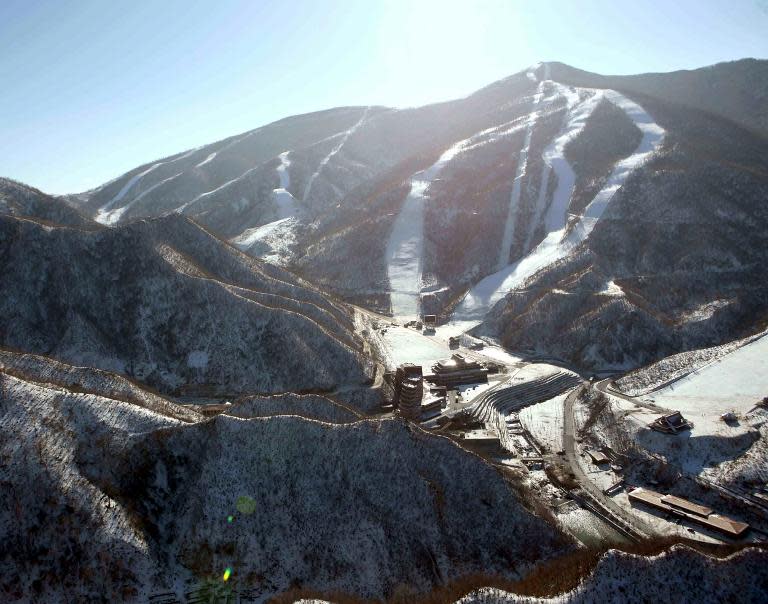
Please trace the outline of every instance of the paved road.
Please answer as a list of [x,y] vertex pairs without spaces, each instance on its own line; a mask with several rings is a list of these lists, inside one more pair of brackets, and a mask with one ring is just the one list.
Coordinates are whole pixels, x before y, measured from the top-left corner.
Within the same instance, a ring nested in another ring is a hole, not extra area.
[[636,406],[648,409],[659,414],[669,413],[671,411],[655,404],[643,401],[637,398],[626,395],[613,387],[613,380],[609,378],[601,381],[594,384],[595,388],[600,392],[604,394],[608,394],[622,399],[635,405]]
[[655,535],[654,531],[639,519],[622,508],[609,497],[605,495],[599,487],[594,484],[578,463],[578,453],[576,439],[576,432],[573,405],[581,389],[576,389],[567,396],[564,404],[563,445],[565,456],[578,482],[587,495],[598,507],[602,509],[606,516],[612,519],[614,524],[622,527],[639,539]]

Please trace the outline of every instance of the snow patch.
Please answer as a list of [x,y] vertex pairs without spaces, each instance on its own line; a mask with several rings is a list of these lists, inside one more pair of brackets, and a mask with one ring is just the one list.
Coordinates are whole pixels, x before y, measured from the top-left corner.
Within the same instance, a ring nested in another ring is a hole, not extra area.
[[273,190],[272,197],[276,207],[277,219],[264,225],[247,229],[229,241],[243,250],[248,250],[258,243],[262,243],[265,249],[256,255],[266,261],[277,264],[284,264],[290,256],[290,247],[295,241],[295,229],[297,222],[296,216],[298,208],[296,198],[287,190],[290,186],[290,160],[288,159],[289,151],[285,151],[279,155],[280,163],[276,169],[279,177],[279,187]]
[[214,152],[210,154],[201,162],[199,163],[194,167],[199,168],[205,165],[210,162],[216,157],[217,153],[218,152]]
[[621,287],[616,284],[613,280],[609,280],[598,293],[609,296],[625,296],[624,292]]
[[200,369],[205,369],[207,366],[209,358],[207,352],[200,350],[194,350],[189,353],[187,357],[187,366],[191,368]]

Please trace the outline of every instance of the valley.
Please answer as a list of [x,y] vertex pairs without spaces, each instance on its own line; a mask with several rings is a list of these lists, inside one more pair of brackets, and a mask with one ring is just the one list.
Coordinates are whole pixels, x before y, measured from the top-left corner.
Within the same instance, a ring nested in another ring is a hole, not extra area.
[[[538,63],[462,98],[420,107],[347,106],[298,115],[144,164],[92,190],[56,197],[10,179],[0,178],[0,564],[0,600],[12,602],[127,601],[159,603],[211,601],[445,602],[482,603],[659,599],[659,586],[680,579],[702,601],[759,601],[764,586],[768,515],[768,279],[768,131],[758,104],[736,95],[713,101],[711,81],[768,82],[768,62],[746,60],[686,72],[603,77],[554,62]],[[633,572],[654,580],[630,583]]]

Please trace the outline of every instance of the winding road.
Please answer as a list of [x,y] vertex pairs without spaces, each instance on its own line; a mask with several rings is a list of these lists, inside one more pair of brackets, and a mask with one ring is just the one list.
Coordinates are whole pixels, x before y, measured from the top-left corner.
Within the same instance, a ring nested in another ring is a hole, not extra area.
[[602,490],[594,484],[579,464],[576,437],[576,424],[574,414],[574,403],[581,389],[577,388],[567,396],[564,404],[563,445],[566,459],[584,493],[600,511],[602,517],[623,534],[636,541],[646,539],[657,534],[653,530],[635,516],[629,513],[604,494]]

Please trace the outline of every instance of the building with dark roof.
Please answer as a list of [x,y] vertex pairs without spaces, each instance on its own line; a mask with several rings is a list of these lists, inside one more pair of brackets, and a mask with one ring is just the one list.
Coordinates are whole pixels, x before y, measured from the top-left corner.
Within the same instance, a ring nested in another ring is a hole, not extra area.
[[654,430],[670,434],[676,434],[682,431],[694,428],[693,427],[693,423],[683,417],[680,411],[675,411],[671,413],[660,417],[653,421],[649,426]]
[[749,524],[714,513],[710,507],[697,504],[673,495],[664,495],[645,488],[635,488],[627,494],[632,503],[641,503],[659,510],[704,526],[733,538],[741,537],[749,528]]

